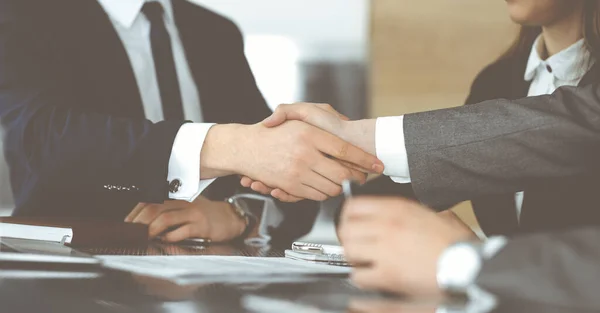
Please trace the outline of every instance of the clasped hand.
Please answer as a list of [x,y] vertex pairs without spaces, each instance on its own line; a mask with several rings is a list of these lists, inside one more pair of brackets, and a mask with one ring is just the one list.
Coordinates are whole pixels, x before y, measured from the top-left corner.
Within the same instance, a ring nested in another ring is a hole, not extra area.
[[[283,140],[297,144],[296,151],[301,150],[302,158],[310,170],[308,174],[300,172],[292,173],[293,179],[280,186],[274,181],[265,181],[261,177],[270,176],[257,172],[252,175],[244,175],[241,181],[242,185],[264,194],[268,194],[282,201],[289,202],[295,202],[303,199],[322,200],[341,194],[341,183],[348,179],[364,183],[366,178],[366,173],[373,173],[380,174],[384,171],[383,163],[374,157],[375,149],[358,136],[352,136],[348,129],[348,118],[337,112],[328,104],[297,103],[289,105],[283,104],[278,107],[272,115],[261,123],[266,137],[268,132],[285,131],[290,135]],[[282,150],[284,143],[273,138],[271,148]],[[302,185],[295,185],[294,179]],[[325,154],[331,158],[324,158]]]

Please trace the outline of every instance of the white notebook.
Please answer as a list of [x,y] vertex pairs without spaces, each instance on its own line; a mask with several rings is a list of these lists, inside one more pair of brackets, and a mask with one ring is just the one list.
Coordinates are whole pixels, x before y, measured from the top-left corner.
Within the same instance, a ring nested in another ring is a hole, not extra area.
[[0,237],[17,238],[31,240],[36,240],[63,243],[70,243],[73,236],[73,232],[71,228],[66,228],[43,226],[37,226],[20,224],[4,223],[0,222]]

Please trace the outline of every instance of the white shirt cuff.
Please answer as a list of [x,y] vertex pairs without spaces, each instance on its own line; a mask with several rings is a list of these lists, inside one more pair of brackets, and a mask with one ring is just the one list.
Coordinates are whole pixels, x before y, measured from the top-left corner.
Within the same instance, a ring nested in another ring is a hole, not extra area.
[[384,163],[385,168],[384,175],[388,176],[397,183],[411,183],[404,134],[403,120],[404,116],[395,116],[393,117],[382,117],[377,119],[376,124],[376,152],[378,159]]
[[507,243],[506,237],[492,237],[482,244],[481,249],[475,249],[475,247],[468,244],[462,244],[454,245],[445,250],[438,262],[437,277],[438,284],[443,290],[468,292],[473,286],[476,279],[480,272],[484,260],[488,260],[498,253]]
[[214,181],[214,179],[200,180],[200,155],[207,133],[214,124],[208,123],[188,123],[181,126],[175,138],[168,166],[168,181],[170,186],[169,197],[171,199],[191,201],[195,198]]

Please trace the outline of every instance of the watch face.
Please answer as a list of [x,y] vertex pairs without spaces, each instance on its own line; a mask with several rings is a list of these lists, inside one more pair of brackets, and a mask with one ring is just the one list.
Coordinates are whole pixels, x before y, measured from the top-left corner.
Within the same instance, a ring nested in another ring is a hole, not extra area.
[[478,274],[483,262],[481,256],[476,247],[467,243],[457,243],[446,250],[442,255],[438,264],[438,284],[443,287],[451,290],[464,288],[472,283]]

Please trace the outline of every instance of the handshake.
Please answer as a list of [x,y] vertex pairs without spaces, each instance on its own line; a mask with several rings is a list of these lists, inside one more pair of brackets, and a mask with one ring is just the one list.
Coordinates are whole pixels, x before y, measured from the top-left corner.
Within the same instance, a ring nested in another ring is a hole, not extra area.
[[368,173],[383,174],[384,164],[375,157],[375,122],[366,120],[353,122],[326,104],[299,103],[290,105],[280,105],[270,117],[255,125],[226,124],[213,126],[206,137],[200,158],[202,179],[206,179],[235,174],[242,175],[241,184],[263,194],[268,194],[282,201],[294,202],[306,199],[320,201],[339,195],[342,191],[341,185],[344,180],[354,180],[364,183]]

